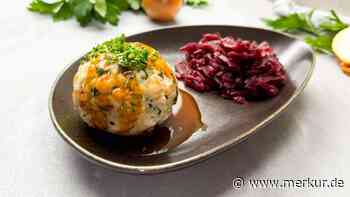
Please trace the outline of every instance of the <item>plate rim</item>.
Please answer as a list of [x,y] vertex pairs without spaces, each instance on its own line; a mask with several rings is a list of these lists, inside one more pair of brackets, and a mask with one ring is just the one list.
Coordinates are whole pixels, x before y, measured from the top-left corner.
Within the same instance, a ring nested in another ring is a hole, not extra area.
[[81,146],[68,136],[64,130],[62,129],[57,120],[53,108],[53,99],[56,89],[58,83],[66,71],[73,65],[82,58],[82,56],[70,64],[64,67],[59,73],[52,85],[50,91],[48,106],[50,118],[56,130],[63,139],[75,150],[90,161],[115,170],[120,172],[136,174],[154,174],[168,172],[187,167],[208,159],[231,148],[235,145],[245,140],[252,135],[265,126],[287,109],[287,108],[303,91],[309,82],[314,71],[316,60],[315,52],[305,43],[304,43],[299,39],[288,34],[264,28],[238,25],[213,25],[175,25],[166,27],[156,28],[126,36],[126,40],[127,38],[147,33],[151,33],[157,31],[182,28],[205,27],[215,27],[238,28],[246,28],[254,30],[261,30],[279,34],[294,40],[297,40],[306,46],[312,55],[310,68],[307,73],[306,77],[299,87],[295,91],[291,97],[280,107],[266,118],[250,129],[238,136],[229,140],[228,141],[200,154],[175,162],[165,164],[149,166],[137,166],[129,165],[113,162],[98,156],[90,152]]

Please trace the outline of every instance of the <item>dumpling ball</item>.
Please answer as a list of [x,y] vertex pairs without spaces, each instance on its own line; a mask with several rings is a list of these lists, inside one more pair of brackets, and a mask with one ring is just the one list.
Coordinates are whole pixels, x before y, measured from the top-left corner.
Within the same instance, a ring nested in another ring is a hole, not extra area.
[[123,135],[138,135],[165,121],[172,114],[172,107],[176,102],[178,93],[177,82],[171,68],[155,49],[142,43],[134,42],[126,42],[123,36],[106,42],[96,47],[82,60],[73,82],[73,104],[82,119],[91,127],[107,131],[114,134]]

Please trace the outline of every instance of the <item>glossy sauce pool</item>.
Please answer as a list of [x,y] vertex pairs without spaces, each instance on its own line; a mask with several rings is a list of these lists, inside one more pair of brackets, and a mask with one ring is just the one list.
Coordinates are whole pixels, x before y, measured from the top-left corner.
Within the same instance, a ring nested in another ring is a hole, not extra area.
[[87,128],[89,136],[91,136],[92,140],[108,149],[109,151],[113,152],[115,151],[133,155],[151,155],[163,153],[175,148],[184,142],[204,126],[201,119],[201,114],[195,99],[190,94],[185,91],[180,89],[179,91],[180,95],[178,102],[174,108],[173,114],[162,124],[157,126],[150,132],[142,136],[120,136],[101,131],[88,127]]

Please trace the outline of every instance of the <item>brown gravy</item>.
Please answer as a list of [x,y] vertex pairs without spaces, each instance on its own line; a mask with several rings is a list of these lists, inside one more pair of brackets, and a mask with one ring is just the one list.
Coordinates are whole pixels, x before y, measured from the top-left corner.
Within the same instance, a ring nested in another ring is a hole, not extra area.
[[150,132],[142,136],[120,136],[90,128],[88,128],[90,137],[99,144],[112,152],[114,151],[126,153],[134,155],[151,155],[163,153],[176,147],[184,142],[194,134],[194,133],[202,128],[204,124],[202,123],[200,110],[194,98],[190,94],[183,90],[179,90],[180,95],[178,108],[169,118],[169,119],[162,124],[157,126]]

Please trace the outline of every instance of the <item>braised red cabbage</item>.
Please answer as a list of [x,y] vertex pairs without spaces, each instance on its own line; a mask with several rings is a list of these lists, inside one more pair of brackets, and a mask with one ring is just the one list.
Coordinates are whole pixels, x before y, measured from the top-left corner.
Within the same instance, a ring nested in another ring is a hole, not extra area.
[[242,104],[250,100],[260,100],[276,96],[284,85],[287,77],[284,69],[271,46],[266,42],[258,43],[254,41],[244,40],[232,37],[221,37],[219,33],[213,34],[203,34],[201,39],[197,42],[192,42],[188,43],[179,49],[185,54],[185,59],[176,64],[176,74],[178,79],[184,81],[185,85],[197,91],[202,92],[215,91],[225,98],[234,100],[234,102]]

